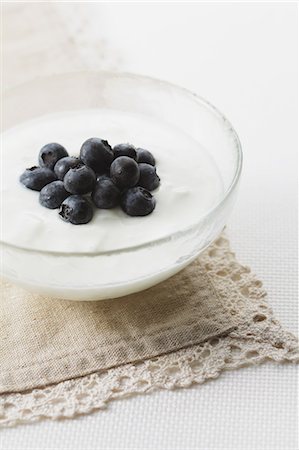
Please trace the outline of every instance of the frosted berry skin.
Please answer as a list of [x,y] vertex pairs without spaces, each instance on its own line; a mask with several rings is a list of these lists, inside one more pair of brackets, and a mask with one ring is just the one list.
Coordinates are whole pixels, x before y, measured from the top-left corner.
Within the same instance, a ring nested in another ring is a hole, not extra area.
[[133,158],[135,161],[137,158],[137,154],[136,149],[132,144],[126,143],[121,143],[123,144],[119,144],[113,147],[114,157],[115,159],[121,156],[127,156]]
[[85,224],[91,221],[93,214],[93,208],[90,202],[85,198],[79,195],[71,195],[63,201],[60,207],[59,214],[60,218],[66,222],[71,223],[75,225]]
[[79,164],[79,165],[69,170],[66,174],[63,181],[66,190],[72,194],[86,194],[92,191],[94,187],[96,180],[96,176],[93,170],[89,167]]
[[133,159],[127,156],[121,156],[114,160],[110,168],[110,176],[115,185],[121,189],[129,188],[134,186],[138,183],[140,173],[138,165]]
[[145,189],[141,187],[136,187],[129,189],[122,194],[121,203],[122,208],[125,213],[131,216],[144,216],[148,215],[153,212],[155,208],[156,202],[154,198],[150,192]]
[[95,206],[100,209],[110,209],[120,206],[125,213],[130,216],[146,216],[155,210],[156,201],[150,192],[156,189],[160,183],[160,179],[156,172],[154,156],[147,150],[140,148],[136,149],[132,144],[122,143],[117,145],[112,149],[107,141],[99,138],[89,138],[81,145],[80,157],[69,156],[64,147],[57,143],[49,143],[41,148],[38,158],[41,166],[34,166],[25,170],[18,180],[29,189],[40,191],[39,202],[41,206],[51,209],[59,209],[59,215],[62,220],[76,225],[88,223],[92,219]]
[[137,162],[140,163],[146,163],[151,165],[154,166],[156,165],[156,162],[154,157],[151,152],[145,149],[141,148],[137,148]]
[[145,163],[140,163],[139,165],[140,175],[138,183],[138,185],[148,190],[148,191],[152,191],[159,187],[160,182],[160,179],[156,172],[156,168],[153,166],[149,164]]
[[63,180],[65,175],[68,171],[70,169],[75,167],[79,165],[80,161],[79,158],[71,156],[67,156],[69,157],[60,158],[62,159],[58,160],[54,167],[54,172],[59,180]]
[[29,189],[39,191],[46,185],[57,179],[53,171],[47,168],[43,167],[33,166],[33,167],[26,169],[21,175],[19,179],[22,184]]
[[92,198],[93,202],[97,208],[104,209],[110,209],[115,207],[119,205],[121,192],[108,176],[104,176],[98,177],[92,194]]
[[90,138],[84,142],[80,150],[80,158],[84,164],[93,169],[95,173],[99,174],[103,174],[109,171],[110,166],[114,158],[114,154],[111,147],[107,141],[99,138]]
[[53,170],[55,165],[57,161],[64,157],[68,157],[68,153],[65,148],[61,145],[57,143],[49,143],[42,147],[39,153],[38,159],[40,167],[46,167],[52,170]]
[[70,194],[65,190],[64,185],[62,181],[53,181],[42,188],[40,192],[39,199],[40,204],[45,207],[50,209],[54,209],[59,208],[62,203]]

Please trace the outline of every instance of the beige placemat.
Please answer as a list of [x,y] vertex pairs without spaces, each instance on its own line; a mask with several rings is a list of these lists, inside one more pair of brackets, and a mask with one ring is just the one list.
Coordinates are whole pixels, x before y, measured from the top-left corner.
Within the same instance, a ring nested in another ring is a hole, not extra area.
[[16,287],[5,286],[0,311],[1,322],[0,339],[0,365],[2,394],[0,398],[0,425],[5,426],[51,418],[72,417],[102,408],[111,400],[161,389],[185,387],[217,377],[223,370],[234,369],[271,360],[278,362],[299,362],[298,339],[280,326],[267,303],[261,281],[255,278],[248,267],[239,264],[230,250],[228,241],[223,235],[193,264],[173,278],[145,292],[117,300],[94,303],[75,303],[46,299],[28,294]]

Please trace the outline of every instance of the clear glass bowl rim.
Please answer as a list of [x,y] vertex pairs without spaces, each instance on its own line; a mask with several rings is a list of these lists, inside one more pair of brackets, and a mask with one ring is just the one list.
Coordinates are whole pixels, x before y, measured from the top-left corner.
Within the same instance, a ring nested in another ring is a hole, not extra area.
[[129,78],[133,80],[146,80],[154,84],[157,84],[174,89],[207,109],[224,123],[234,139],[236,150],[236,168],[232,177],[230,184],[219,201],[192,226],[175,232],[163,237],[150,242],[111,251],[87,252],[62,252],[31,249],[7,243],[1,240],[0,243],[6,247],[28,253],[47,254],[61,256],[85,256],[94,257],[102,255],[107,256],[112,254],[132,252],[147,248],[147,247],[161,244],[175,238],[194,231],[199,226],[201,221],[205,220],[218,211],[230,196],[237,185],[242,171],[243,161],[243,155],[241,143],[237,133],[231,123],[221,111],[203,97],[192,91],[168,81],[153,77],[134,73],[117,71],[102,71],[98,70],[80,71],[65,72],[48,76],[37,77],[33,80],[28,81],[3,91],[2,97],[18,89],[23,89],[30,85],[38,80],[47,80],[55,78],[68,78],[77,75],[85,75],[92,74],[101,76],[119,78]]

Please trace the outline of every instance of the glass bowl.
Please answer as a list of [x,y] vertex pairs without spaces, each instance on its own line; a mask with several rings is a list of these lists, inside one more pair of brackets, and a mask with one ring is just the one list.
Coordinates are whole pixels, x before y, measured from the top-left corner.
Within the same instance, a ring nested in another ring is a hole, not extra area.
[[42,251],[15,246],[1,241],[1,270],[4,278],[29,290],[43,295],[72,300],[98,300],[118,297],[146,289],[168,278],[181,270],[194,260],[219,234],[225,225],[234,203],[242,165],[242,152],[240,142],[236,133],[229,121],[212,105],[194,93],[166,82],[138,75],[102,72],[77,72],[36,79],[7,91],[3,95],[3,131],[31,119],[58,112],[100,108],[143,115],[162,123],[166,122],[179,129],[201,145],[213,160],[216,165],[224,187],[222,196],[213,207],[203,215],[199,215],[197,222],[190,227],[179,230],[156,240],[149,240],[143,244],[106,252],[88,253],[71,253]]

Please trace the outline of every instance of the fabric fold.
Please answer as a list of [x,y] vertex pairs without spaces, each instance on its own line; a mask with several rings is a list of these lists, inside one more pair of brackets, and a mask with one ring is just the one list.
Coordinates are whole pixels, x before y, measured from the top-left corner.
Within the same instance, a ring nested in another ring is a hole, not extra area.
[[117,299],[94,302],[76,302],[47,298],[27,292],[20,288],[7,283],[1,285],[3,299],[0,308],[0,392],[22,391],[85,375],[96,371],[105,369],[167,353],[188,346],[202,342],[211,337],[225,334],[235,326],[236,322],[229,312],[198,259],[180,273],[154,287],[142,292]]

